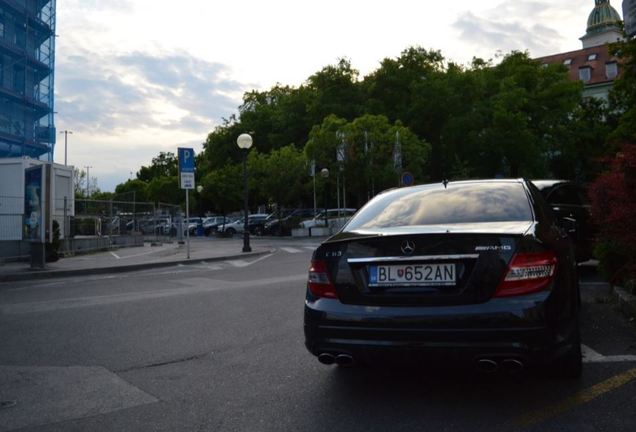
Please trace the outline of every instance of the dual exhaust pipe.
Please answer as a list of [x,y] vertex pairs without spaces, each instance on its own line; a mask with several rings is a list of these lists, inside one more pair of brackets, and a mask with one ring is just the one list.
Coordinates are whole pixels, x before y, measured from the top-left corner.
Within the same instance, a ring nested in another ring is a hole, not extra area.
[[340,354],[322,353],[318,355],[318,359],[322,364],[329,365],[336,364],[340,366],[350,366],[354,364],[355,360],[351,355],[347,354]]
[[485,373],[494,373],[500,370],[507,373],[512,374],[519,373],[525,368],[525,364],[522,360],[514,358],[506,358],[500,361],[494,359],[488,358],[480,358],[476,363],[478,370]]
[[[511,374],[519,373],[524,370],[525,366],[524,362],[520,359],[514,358],[506,358],[500,361],[490,358],[482,358],[476,361],[476,365],[478,370],[485,373],[494,373],[500,371]],[[336,364],[340,366],[352,366],[355,362],[354,358],[348,354],[342,354],[322,353],[317,356],[321,364],[330,365]]]

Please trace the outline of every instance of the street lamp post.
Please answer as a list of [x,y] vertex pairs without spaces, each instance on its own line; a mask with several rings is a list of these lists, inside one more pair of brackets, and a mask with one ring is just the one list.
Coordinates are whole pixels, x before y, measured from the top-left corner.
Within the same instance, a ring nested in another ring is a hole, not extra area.
[[86,184],[86,199],[89,199],[90,197],[90,168],[92,168],[92,166],[85,166],[87,175],[86,176],[87,181]]
[[73,132],[69,130],[63,130],[65,131],[61,131],[60,134],[64,134],[65,137],[64,142],[65,143],[64,150],[64,165],[67,166],[67,151],[68,135],[71,134],[72,136]]
[[[203,219],[199,218],[197,224],[196,233],[197,237],[199,237],[203,236],[203,229],[202,220]],[[198,199],[198,203],[199,211],[201,211],[201,209],[200,196],[204,189],[205,188],[201,185],[197,185],[196,189],[199,195]]]
[[248,134],[244,133],[238,137],[237,142],[238,147],[242,150],[243,156],[243,171],[244,193],[244,222],[243,245],[242,252],[251,252],[248,224],[248,184],[247,161],[247,154],[253,143],[252,137]]
[[327,188],[328,184],[327,182],[330,174],[328,169],[324,167],[321,171],[321,176],[325,179],[324,192],[324,211],[325,223],[325,227],[328,227],[328,218],[327,199],[328,193]]

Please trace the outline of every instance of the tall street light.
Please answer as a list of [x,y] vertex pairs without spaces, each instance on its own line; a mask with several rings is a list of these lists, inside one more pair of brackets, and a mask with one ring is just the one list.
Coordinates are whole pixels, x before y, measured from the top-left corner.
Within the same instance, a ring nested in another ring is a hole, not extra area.
[[86,192],[86,198],[89,199],[90,197],[90,168],[92,168],[92,166],[85,166],[87,175]]
[[328,191],[327,193],[328,179],[330,174],[329,169],[325,168],[324,167],[321,171],[321,177],[325,179],[324,192],[324,209],[325,227],[328,227],[328,205],[327,201]]
[[64,140],[65,144],[64,149],[64,165],[67,166],[67,151],[68,135],[71,134],[72,136],[73,132],[69,130],[63,130],[65,131],[61,131],[60,134],[64,134],[65,138]]
[[243,156],[243,170],[244,192],[244,222],[243,245],[242,251],[245,253],[251,251],[248,226],[248,189],[247,158],[247,154],[253,143],[252,137],[248,134],[244,133],[237,138],[237,145],[242,150]]

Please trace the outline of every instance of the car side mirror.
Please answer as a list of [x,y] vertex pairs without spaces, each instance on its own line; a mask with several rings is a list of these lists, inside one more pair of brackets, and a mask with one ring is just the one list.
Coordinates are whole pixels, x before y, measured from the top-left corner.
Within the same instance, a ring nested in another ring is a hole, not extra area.
[[577,221],[574,219],[570,217],[563,217],[561,220],[561,226],[565,231],[568,235],[573,236],[577,231]]

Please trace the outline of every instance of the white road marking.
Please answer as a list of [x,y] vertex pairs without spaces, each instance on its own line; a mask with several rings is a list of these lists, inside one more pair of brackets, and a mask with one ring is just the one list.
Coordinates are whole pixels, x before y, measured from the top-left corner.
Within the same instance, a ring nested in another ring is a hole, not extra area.
[[113,252],[110,252],[111,255],[115,257],[115,258],[119,260],[120,259],[122,258]]
[[225,263],[227,263],[235,267],[240,268],[246,267],[250,265],[250,263],[246,261],[242,260],[233,260],[231,261],[225,261]]
[[238,268],[242,268],[250,266],[266,259],[272,256],[274,254],[268,254],[266,255],[261,257],[255,260],[251,261],[238,260],[224,261],[226,263]]
[[304,246],[305,249],[313,251],[316,249],[317,249],[318,246]]
[[603,363],[626,362],[636,362],[636,355],[621,355],[605,356],[597,352],[591,348],[587,346],[582,344],[581,347],[583,355],[583,363]]
[[296,253],[300,253],[303,252],[299,249],[288,247],[281,247],[280,249],[288,253],[294,254]]
[[205,269],[213,271],[223,270],[225,268],[221,265],[217,264],[212,264],[208,265],[204,264],[203,265],[195,266],[198,268]]
[[154,254],[158,252],[161,252],[168,248],[167,246],[162,246],[160,247],[153,247],[151,251],[135,254],[118,257],[120,259],[125,259],[143,256]]

